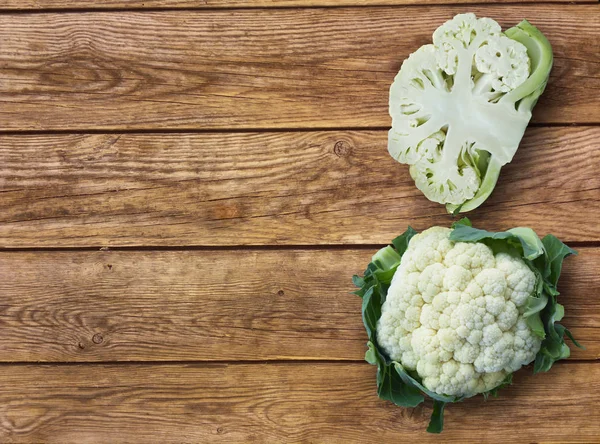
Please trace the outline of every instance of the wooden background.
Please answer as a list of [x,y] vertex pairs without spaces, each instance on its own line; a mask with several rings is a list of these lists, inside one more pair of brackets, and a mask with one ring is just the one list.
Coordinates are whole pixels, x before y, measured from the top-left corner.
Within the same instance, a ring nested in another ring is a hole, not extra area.
[[[0,442],[207,442],[266,443],[325,442],[600,442],[600,201],[600,6],[594,1],[570,2],[437,0],[430,4],[413,0],[4,0],[0,1]],[[452,221],[440,205],[429,203],[412,184],[406,167],[391,160],[386,152],[388,89],[405,56],[429,40],[434,28],[457,13],[469,11],[495,18],[506,28],[527,17],[549,37],[556,54],[550,82],[514,162],[506,168],[491,200],[470,215],[476,224],[495,231],[524,224],[543,234],[551,231],[581,252],[566,262],[560,298],[567,311],[565,323],[587,348],[534,379],[529,368],[518,373],[515,385],[487,403],[478,398],[447,407],[445,433],[439,438],[424,433],[432,405],[403,410],[376,398],[375,369],[363,361],[366,338],[361,322],[359,298],[351,295],[350,276],[363,270],[373,252],[411,224],[418,229]]]

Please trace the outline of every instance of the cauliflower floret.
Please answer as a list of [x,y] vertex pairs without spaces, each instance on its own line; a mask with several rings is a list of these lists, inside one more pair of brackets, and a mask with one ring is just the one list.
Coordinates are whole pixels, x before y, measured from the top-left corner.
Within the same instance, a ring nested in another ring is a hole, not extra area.
[[469,270],[459,265],[452,265],[448,270],[448,271],[443,278],[443,283],[444,289],[450,291],[455,292],[459,292],[464,290],[469,284],[473,277]]
[[507,287],[506,276],[500,269],[489,268],[491,269],[486,269],[479,273],[475,279],[477,283],[482,289],[483,293],[487,296],[494,296],[503,297]]
[[[446,269],[441,263],[438,262],[426,267],[422,272],[418,287],[424,301],[428,303],[432,301],[433,297],[439,294],[442,287]],[[434,250],[438,255],[440,254]]]
[[436,295],[432,301],[432,305],[434,309],[438,312],[442,313],[447,306],[448,308],[448,293],[444,292]]
[[406,368],[417,372],[428,389],[440,394],[462,396],[469,396],[495,388],[507,375],[534,360],[542,340],[532,332],[523,317],[523,308],[528,296],[535,290],[535,275],[521,259],[505,253],[493,254],[490,248],[482,244],[454,243],[449,240],[450,229],[434,227],[412,238],[393,279],[377,327],[377,339],[383,350]]
[[462,346],[455,350],[454,355],[454,359],[462,363],[473,363],[478,357],[480,353],[480,349],[478,345],[474,345],[470,343],[462,343]]
[[459,61],[459,51],[467,49],[474,44],[475,39],[480,45],[483,38],[500,35],[501,31],[500,25],[496,22],[488,18],[477,19],[475,15],[470,13],[456,15],[452,20],[448,21],[438,28],[436,30],[433,35],[433,40],[436,50],[436,59],[438,64],[447,74],[452,75],[456,74],[457,68]]
[[510,300],[519,308],[524,307],[528,298],[532,293],[536,283],[535,275],[523,261],[518,258],[513,257],[506,253],[499,253],[497,256],[497,267],[507,275],[507,288],[505,293],[505,297]]
[[[402,163],[410,165],[410,173],[417,187],[430,200],[445,204],[450,212],[462,205],[461,211],[468,211],[477,207],[491,194],[502,166],[512,160],[529,122],[535,100],[517,103],[522,97],[539,96],[547,81],[551,66],[551,47],[545,38],[527,22],[517,25],[521,36],[525,35],[544,57],[535,57],[536,65],[532,66],[526,46],[513,36],[512,30],[504,34],[497,22],[488,18],[477,19],[474,14],[469,13],[456,16],[439,27],[433,34],[433,44],[427,44],[419,48],[404,61],[390,89],[389,111],[392,118],[392,127],[389,133],[388,149],[392,157]],[[534,83],[525,81],[535,77]]]
[[448,267],[452,265],[459,265],[470,270],[473,275],[479,274],[483,269],[496,267],[496,262],[492,250],[484,244],[478,243],[473,243],[459,242],[454,245],[454,248],[445,255],[444,264]]
[[[473,167],[466,165],[460,167],[450,167],[454,170],[448,170],[448,165],[442,162],[435,162],[425,159],[411,165],[409,171],[418,189],[430,200],[440,203],[444,203],[461,204],[464,200],[472,198],[480,187],[481,181],[478,173]],[[445,196],[441,202],[440,195]]]
[[437,250],[438,246],[445,243],[451,247],[453,244],[449,239],[449,235],[452,230],[448,228],[435,226],[437,227],[432,227],[422,232],[415,235],[410,242],[410,249],[404,254],[414,252],[418,249],[420,250],[425,249],[432,249]]
[[481,345],[488,347],[493,345],[499,341],[502,336],[502,331],[497,325],[493,324],[492,325],[488,325],[483,328],[483,337],[481,341],[480,340]]
[[512,40],[504,36],[499,36],[488,40],[486,44],[482,45],[475,53],[475,62],[478,72],[485,74],[476,81],[475,89],[478,93],[487,92],[491,89],[496,92],[508,92],[522,84],[529,77],[529,60],[526,48],[521,44],[517,44]]
[[507,331],[513,327],[517,321],[519,316],[519,312],[515,305],[512,301],[508,301],[505,305],[503,311],[496,316],[496,322],[502,331]]

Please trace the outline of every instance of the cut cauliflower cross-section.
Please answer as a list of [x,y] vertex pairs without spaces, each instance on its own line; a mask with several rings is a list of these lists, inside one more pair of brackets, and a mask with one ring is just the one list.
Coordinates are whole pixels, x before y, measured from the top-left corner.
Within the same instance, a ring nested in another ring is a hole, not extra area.
[[445,204],[450,212],[472,210],[481,204],[493,191],[502,166],[512,160],[531,117],[531,111],[545,87],[552,64],[552,49],[546,38],[526,20],[503,33],[498,23],[488,18],[477,19],[473,13],[458,15],[438,28],[433,35],[433,44],[424,45],[405,60],[390,90],[390,111],[392,122],[388,145],[389,152],[397,161],[410,165],[410,173],[418,187],[429,200]]
[[417,372],[426,388],[441,395],[468,397],[494,389],[510,374],[534,360],[543,340],[531,330],[523,316],[529,296],[533,293],[537,277],[521,258],[502,252],[495,254],[487,245],[480,243],[450,242],[451,229],[435,227],[413,236],[394,276],[381,310],[381,316],[377,325],[377,340],[384,351],[407,370]]

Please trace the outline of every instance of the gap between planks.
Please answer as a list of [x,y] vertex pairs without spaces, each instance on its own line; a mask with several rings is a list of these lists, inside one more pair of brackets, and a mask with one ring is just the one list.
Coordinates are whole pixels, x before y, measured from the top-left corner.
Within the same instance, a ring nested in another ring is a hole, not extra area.
[[[80,252],[107,251],[140,252],[163,251],[169,252],[186,251],[285,251],[289,250],[300,251],[354,250],[378,250],[392,243],[382,244],[342,244],[286,245],[279,244],[267,245],[225,245],[221,246],[201,245],[187,245],[183,246],[171,245],[153,246],[149,245],[113,247],[99,246],[71,247],[0,247],[0,254],[7,253],[34,252]],[[579,248],[596,247],[600,247],[600,241],[570,241],[569,246],[575,249]],[[461,214],[461,217],[468,217],[468,214]]]
[[[0,247],[0,254],[4,253],[33,252],[66,252],[107,251],[112,251],[116,252],[121,251],[139,252],[150,251],[253,251],[274,251],[297,250],[313,251],[358,249],[361,250],[379,249],[390,244],[351,244],[299,245],[277,245],[225,245],[221,246],[201,245],[187,245],[181,246],[175,245],[149,246],[141,245],[137,246],[109,247],[104,246],[60,247],[19,247],[15,248],[7,247]],[[592,242],[578,242],[586,246],[600,246],[600,242],[590,241]],[[575,247],[577,242],[569,243]]]
[[[289,359],[259,360],[229,360],[217,361],[195,360],[169,360],[157,361],[145,360],[123,361],[114,360],[98,361],[64,361],[48,362],[28,361],[0,362],[0,367],[20,366],[29,367],[33,365],[47,367],[59,367],[106,366],[178,366],[215,367],[245,365],[335,365],[342,366],[356,364],[372,365],[364,360],[352,359],[348,360],[340,359],[301,359],[287,358]],[[556,361],[554,365],[596,364],[600,363],[600,359],[565,359]],[[524,371],[531,370],[531,363],[517,371]]]
[[509,6],[535,5],[540,6],[554,6],[563,4],[574,5],[585,5],[594,4],[596,0],[527,0],[517,1],[511,0],[494,2],[493,0],[451,0],[447,1],[437,0],[423,4],[416,3],[419,0],[409,0],[403,1],[386,0],[356,3],[352,0],[341,1],[337,0],[324,1],[322,5],[309,0],[290,1],[290,4],[276,3],[251,5],[252,1],[228,4],[204,6],[200,5],[168,6],[150,6],[146,7],[144,3],[135,6],[109,6],[105,7],[101,4],[91,7],[87,6],[77,7],[34,6],[25,8],[21,6],[13,7],[0,6],[0,14],[43,14],[58,13],[71,14],[104,12],[109,13],[119,12],[123,13],[152,12],[204,12],[228,10],[283,10],[306,9],[342,9],[365,8],[402,8],[406,7],[415,8],[423,7],[450,6],[478,7],[499,4]]
[[[356,126],[352,127],[301,127],[267,128],[253,127],[224,129],[181,128],[117,129],[60,129],[38,130],[4,130],[0,128],[0,136],[17,136],[72,135],[133,135],[140,134],[145,135],[160,134],[215,134],[256,133],[289,133],[332,132],[371,131],[386,131],[390,130],[390,126]],[[600,127],[600,122],[565,123],[555,122],[530,122],[527,128],[577,128]]]

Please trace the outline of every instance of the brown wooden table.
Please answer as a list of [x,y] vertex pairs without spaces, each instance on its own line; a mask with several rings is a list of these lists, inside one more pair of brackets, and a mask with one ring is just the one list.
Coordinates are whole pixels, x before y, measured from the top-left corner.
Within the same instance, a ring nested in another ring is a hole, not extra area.
[[[414,0],[2,0],[0,7],[0,442],[206,442],[324,442],[600,442],[600,174],[600,7],[597,2],[545,2],[457,4],[465,0],[440,0],[431,5]],[[470,215],[476,224],[494,231],[524,224],[543,234],[551,231],[581,252],[566,262],[560,297],[567,310],[566,324],[587,348],[544,374],[532,378],[530,368],[517,373],[515,385],[488,402],[478,397],[447,408],[445,433],[438,437],[424,433],[432,405],[403,410],[376,398],[374,369],[363,361],[366,338],[361,322],[359,298],[351,295],[350,275],[362,271],[374,251],[411,225],[418,229],[451,222],[441,206],[428,202],[415,188],[405,168],[387,156],[388,89],[404,57],[430,39],[435,28],[456,13],[467,11],[497,19],[506,28],[527,17],[547,35],[555,49],[555,69],[517,156],[505,170],[491,200]]]

